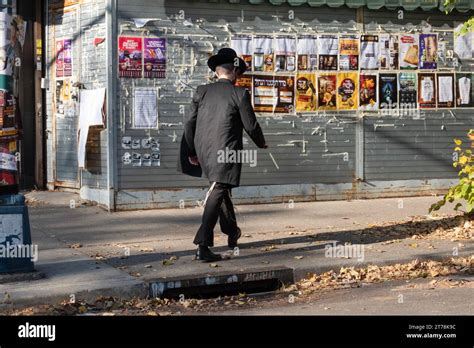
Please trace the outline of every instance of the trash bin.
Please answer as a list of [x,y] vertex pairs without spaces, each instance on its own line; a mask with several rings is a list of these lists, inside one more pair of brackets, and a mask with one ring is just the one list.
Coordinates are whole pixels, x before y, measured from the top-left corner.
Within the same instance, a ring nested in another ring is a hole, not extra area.
[[33,259],[37,251],[33,246],[31,242],[31,237],[28,212],[24,196],[19,194],[12,194],[10,195],[0,195],[0,273],[32,272],[34,269]]

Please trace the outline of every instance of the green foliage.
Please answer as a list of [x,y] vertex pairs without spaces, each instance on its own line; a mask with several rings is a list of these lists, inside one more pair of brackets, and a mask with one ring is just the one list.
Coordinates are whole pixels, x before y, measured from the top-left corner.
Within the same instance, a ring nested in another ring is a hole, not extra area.
[[[455,146],[454,151],[453,166],[460,169],[458,174],[459,178],[458,183],[449,189],[448,193],[443,198],[443,199],[432,205],[429,210],[430,213],[438,210],[448,202],[451,203],[455,201],[465,201],[462,203],[457,203],[453,210],[457,211],[465,205],[465,212],[469,214],[474,214],[474,156],[472,150],[462,148],[462,141],[458,139],[454,139]],[[470,138],[474,141],[474,129],[471,129],[468,134]]]

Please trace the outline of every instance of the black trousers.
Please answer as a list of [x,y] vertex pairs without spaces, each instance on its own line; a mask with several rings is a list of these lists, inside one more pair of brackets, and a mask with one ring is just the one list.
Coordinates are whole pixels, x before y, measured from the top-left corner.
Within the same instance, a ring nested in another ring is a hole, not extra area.
[[198,230],[194,240],[194,244],[210,247],[214,245],[214,229],[219,219],[221,231],[228,236],[234,236],[237,232],[237,225],[235,213],[231,197],[231,192],[232,186],[227,184],[220,183],[216,183],[209,195],[206,202],[202,218],[202,223]]

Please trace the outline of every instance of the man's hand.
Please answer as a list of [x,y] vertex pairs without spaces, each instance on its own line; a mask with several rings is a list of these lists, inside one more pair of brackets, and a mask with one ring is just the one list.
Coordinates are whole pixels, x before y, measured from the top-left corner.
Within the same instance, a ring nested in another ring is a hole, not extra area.
[[198,166],[199,164],[199,162],[197,156],[189,156],[188,159],[191,164],[195,166]]
[[266,144],[261,148],[266,149],[268,148],[268,145]]

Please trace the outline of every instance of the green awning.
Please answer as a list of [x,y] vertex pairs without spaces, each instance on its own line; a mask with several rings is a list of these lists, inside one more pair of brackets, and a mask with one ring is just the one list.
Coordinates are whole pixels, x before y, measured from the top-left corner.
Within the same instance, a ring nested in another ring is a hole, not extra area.
[[[444,0],[248,0],[249,3],[256,5],[266,3],[270,3],[274,5],[280,5],[288,3],[291,6],[300,6],[306,4],[313,7],[317,7],[325,5],[332,7],[339,7],[345,5],[351,8],[356,8],[364,6],[370,9],[379,9],[383,7],[390,9],[402,8],[406,10],[414,10],[418,9],[427,10],[438,9],[442,11],[444,10]],[[457,0],[455,7],[459,12],[466,12],[474,9],[474,0]],[[240,0],[228,0],[231,2],[237,2]]]

